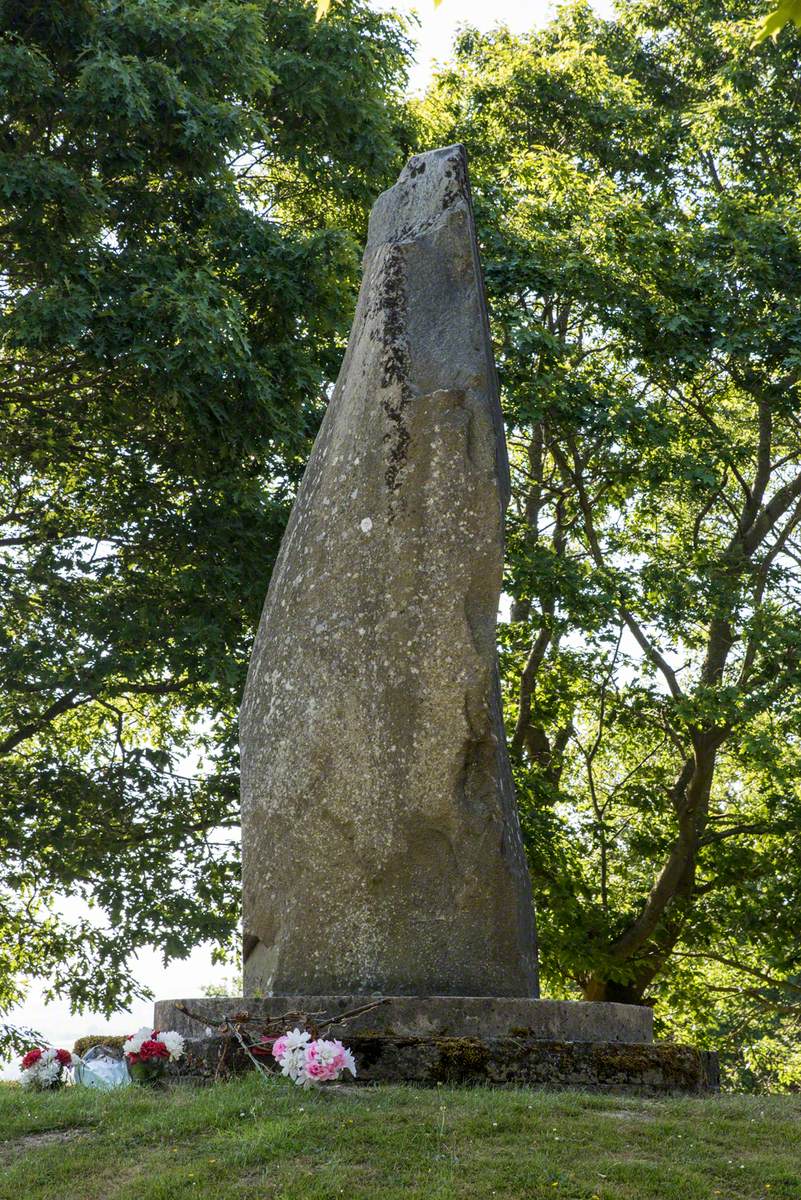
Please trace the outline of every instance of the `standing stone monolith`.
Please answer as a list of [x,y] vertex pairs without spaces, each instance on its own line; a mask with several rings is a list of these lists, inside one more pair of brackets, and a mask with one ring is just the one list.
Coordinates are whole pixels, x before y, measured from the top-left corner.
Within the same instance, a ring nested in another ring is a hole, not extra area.
[[241,717],[245,995],[358,994],[536,997],[537,963],[532,902],[500,712],[495,626],[502,577],[504,512],[509,492],[508,466],[463,147],[453,146],[414,157],[372,210],[360,295],[345,359],[304,477],[274,570],[251,661]]

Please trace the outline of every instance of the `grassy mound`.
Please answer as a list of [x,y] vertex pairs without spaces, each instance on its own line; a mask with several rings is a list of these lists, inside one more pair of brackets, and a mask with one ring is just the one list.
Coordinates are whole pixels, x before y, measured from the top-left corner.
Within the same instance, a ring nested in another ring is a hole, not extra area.
[[0,1200],[266,1200],[377,1200],[554,1200],[798,1200],[801,1195],[801,1096],[650,1100],[582,1094],[472,1089],[340,1088],[314,1095],[281,1081],[265,1083],[254,1075],[206,1088],[175,1087],[157,1093],[133,1088],[107,1094],[73,1087],[55,1095],[32,1095],[13,1085],[0,1086]]

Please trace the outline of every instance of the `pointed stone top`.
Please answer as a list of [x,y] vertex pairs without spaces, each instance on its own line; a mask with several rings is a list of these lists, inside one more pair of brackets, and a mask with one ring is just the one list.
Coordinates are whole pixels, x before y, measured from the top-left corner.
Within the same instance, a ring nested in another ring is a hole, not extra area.
[[405,166],[396,183],[378,198],[371,213],[369,224],[368,248],[381,244],[413,240],[425,232],[440,219],[444,212],[458,206],[470,207],[467,177],[467,154],[463,145],[456,144],[413,156]]

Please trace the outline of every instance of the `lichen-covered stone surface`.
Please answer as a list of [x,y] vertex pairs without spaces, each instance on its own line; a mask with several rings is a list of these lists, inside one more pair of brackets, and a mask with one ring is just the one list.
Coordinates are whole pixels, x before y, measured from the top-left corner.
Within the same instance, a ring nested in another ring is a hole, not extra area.
[[407,1038],[382,1035],[354,1035],[347,1040],[355,1056],[361,1083],[405,1082],[423,1084],[458,1083],[567,1088],[588,1088],[595,1091],[629,1092],[641,1095],[694,1094],[720,1090],[716,1054],[668,1043],[622,1045],[618,1043],[564,1042],[517,1038]]
[[[720,1090],[717,1054],[671,1043],[632,1044],[559,1041],[509,1037],[479,1038],[419,1037],[350,1033],[345,1038],[357,1061],[357,1084],[411,1083],[426,1086],[441,1084],[467,1084],[489,1086],[526,1086],[559,1090],[570,1088],[644,1096],[709,1094]],[[187,1044],[187,1058],[169,1068],[170,1076],[191,1081],[208,1081],[255,1068],[234,1040],[215,1037],[195,1039]],[[275,1068],[268,1058],[262,1060],[268,1069]]]
[[396,185],[378,199],[371,216],[362,285],[348,350],[284,537],[254,647],[241,716],[245,993],[359,993],[536,996],[536,947],[531,895],[499,710],[495,631],[503,558],[503,513],[508,496],[508,466],[462,147],[449,147],[412,158]]

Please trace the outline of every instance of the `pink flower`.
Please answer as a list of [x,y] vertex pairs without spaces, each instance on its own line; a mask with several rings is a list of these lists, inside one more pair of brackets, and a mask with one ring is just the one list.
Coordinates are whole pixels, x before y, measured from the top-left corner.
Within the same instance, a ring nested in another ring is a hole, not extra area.
[[346,1065],[346,1053],[344,1045],[338,1040],[334,1040],[331,1044],[334,1053],[331,1061],[338,1071],[344,1069]]
[[320,1039],[309,1044],[305,1051],[305,1074],[316,1083],[338,1078],[340,1067],[336,1060],[339,1056],[335,1043]]
[[331,1064],[325,1064],[307,1059],[305,1070],[306,1074],[309,1078],[319,1082],[324,1082],[335,1077],[336,1071],[332,1069]]
[[282,1036],[275,1039],[272,1046],[272,1053],[274,1058],[280,1061],[286,1053],[288,1044],[286,1036]]

